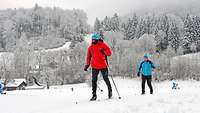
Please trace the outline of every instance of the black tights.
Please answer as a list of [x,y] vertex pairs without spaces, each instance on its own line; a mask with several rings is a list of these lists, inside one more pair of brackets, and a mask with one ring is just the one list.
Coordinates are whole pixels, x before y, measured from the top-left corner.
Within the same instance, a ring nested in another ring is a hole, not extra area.
[[108,91],[111,92],[112,90],[112,89],[108,76],[108,69],[106,68],[104,69],[92,69],[92,92],[93,90],[92,94],[95,95],[96,95],[97,85],[97,83],[99,71],[101,71],[103,78],[108,88]]
[[152,76],[146,76],[142,75],[142,93],[145,93],[145,84],[147,80],[147,85],[148,85],[150,89],[150,93],[153,93],[153,90],[151,82],[152,80]]

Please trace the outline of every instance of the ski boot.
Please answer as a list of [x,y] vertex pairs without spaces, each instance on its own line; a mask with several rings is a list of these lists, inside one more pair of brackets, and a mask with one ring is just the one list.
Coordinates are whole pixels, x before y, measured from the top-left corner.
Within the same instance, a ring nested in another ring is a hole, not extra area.
[[95,96],[94,94],[90,100],[91,101],[95,101],[97,98],[96,94]]

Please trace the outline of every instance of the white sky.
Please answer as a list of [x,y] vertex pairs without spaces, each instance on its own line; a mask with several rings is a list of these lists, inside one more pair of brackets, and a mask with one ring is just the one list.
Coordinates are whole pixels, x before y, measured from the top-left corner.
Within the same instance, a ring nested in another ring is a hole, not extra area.
[[88,17],[88,23],[92,24],[92,26],[96,17],[97,17],[101,19],[105,17],[106,16],[111,16],[115,13],[117,12],[120,15],[124,15],[128,13],[133,12],[138,9],[141,8],[145,9],[147,7],[152,7],[157,6],[160,4],[169,4],[167,5],[183,3],[183,1],[192,2],[199,1],[197,0],[0,0],[0,9],[14,8],[18,8],[22,7],[25,8],[29,8],[33,7],[37,2],[39,6],[42,6],[47,7],[45,6],[54,7],[52,6],[60,7],[64,9],[71,9],[75,8],[78,9],[82,9],[87,13]]

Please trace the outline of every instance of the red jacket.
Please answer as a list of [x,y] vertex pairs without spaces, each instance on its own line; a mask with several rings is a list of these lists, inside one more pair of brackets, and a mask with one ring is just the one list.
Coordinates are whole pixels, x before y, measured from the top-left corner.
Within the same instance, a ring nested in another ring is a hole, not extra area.
[[[95,69],[103,69],[107,68],[107,64],[105,58],[107,56],[111,56],[112,53],[111,52],[110,48],[103,42],[100,41],[96,44],[91,44],[88,48],[86,60],[85,65],[90,65],[91,63],[91,67]],[[104,51],[104,54],[101,52],[100,51],[101,47]]]

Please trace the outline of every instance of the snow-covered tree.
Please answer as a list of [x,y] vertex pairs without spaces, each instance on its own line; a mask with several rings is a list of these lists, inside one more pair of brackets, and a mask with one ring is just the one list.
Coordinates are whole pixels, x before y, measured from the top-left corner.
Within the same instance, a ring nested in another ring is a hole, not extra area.
[[165,36],[163,40],[162,39],[162,43],[160,49],[163,50],[167,48],[169,42],[168,41],[169,35],[168,37],[169,33],[168,35],[169,31],[170,25],[168,16],[166,15],[162,15],[159,21],[159,29],[163,31],[165,34]]
[[30,66],[31,66],[30,63],[31,58],[33,50],[32,45],[30,45],[30,44],[25,33],[22,33],[22,34],[21,38],[17,40],[15,52],[14,50],[14,65],[16,73],[16,77],[22,77],[27,78],[29,76]]
[[134,39],[136,37],[138,22],[138,18],[136,14],[134,14],[133,17],[128,19],[128,22],[123,24],[122,26],[125,37],[125,41],[126,40]]
[[188,14],[185,19],[184,24],[184,37],[183,42],[185,50],[186,49],[190,49],[191,44],[194,43],[198,45],[199,45],[200,35],[200,17],[194,16],[192,16]]
[[180,47],[177,49],[177,55],[183,55],[184,54],[184,50],[182,46],[178,46]]
[[169,58],[171,58],[175,56],[176,54],[175,49],[173,47],[169,46],[168,46],[166,50],[165,49],[164,54]]
[[120,29],[120,19],[117,13],[115,13],[113,17],[111,19],[111,27],[112,31],[119,31]]
[[141,19],[138,24],[137,29],[136,33],[137,31],[136,36],[138,38],[139,38],[143,35],[144,35],[146,31],[145,24],[145,20],[143,19]]
[[94,26],[94,31],[97,32],[101,32],[99,31],[103,28],[102,27],[100,20],[97,18],[96,18]]
[[145,31],[146,29],[145,33],[150,34],[154,33],[152,32],[153,30],[153,26],[154,28],[153,23],[153,19],[149,16],[148,16],[145,23],[146,28]]
[[156,45],[155,36],[151,34],[145,34],[137,40],[135,44],[136,49],[137,47],[137,52],[149,52],[157,50],[156,49]]
[[111,29],[111,20],[107,15],[102,22],[103,27],[104,31],[111,31],[112,27]]
[[194,54],[197,50],[197,47],[195,43],[192,43],[190,47],[190,49]]
[[164,41],[164,37],[166,37],[166,35],[164,31],[160,30],[159,30],[156,35],[155,37],[156,45],[157,49],[162,50],[163,46],[162,44],[163,44],[165,40]]
[[175,23],[171,23],[173,24],[171,25],[169,30],[168,37],[169,45],[175,49],[176,52],[179,47],[180,43],[181,40],[180,39],[180,33],[178,28],[176,24]]
[[[0,32],[0,43],[2,49],[3,47],[3,51],[14,51],[16,43],[16,39],[17,41],[21,37],[22,33],[25,33],[28,39],[35,40],[39,39],[37,38],[39,37],[50,38],[54,37],[55,39],[55,43],[58,38],[66,39],[64,40],[68,41],[79,42],[83,41],[83,36],[87,33],[89,32],[89,26],[87,23],[87,14],[83,11],[78,9],[68,10],[64,10],[56,7],[52,8],[44,8],[36,4],[33,8],[27,9],[22,8],[18,9],[12,9],[0,11],[0,27],[1,25]],[[58,45],[52,45],[52,47],[56,47]],[[48,48],[48,44],[46,44],[47,46]],[[64,42],[60,43],[61,44]]]

